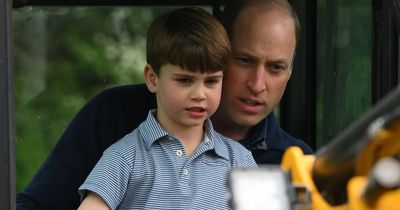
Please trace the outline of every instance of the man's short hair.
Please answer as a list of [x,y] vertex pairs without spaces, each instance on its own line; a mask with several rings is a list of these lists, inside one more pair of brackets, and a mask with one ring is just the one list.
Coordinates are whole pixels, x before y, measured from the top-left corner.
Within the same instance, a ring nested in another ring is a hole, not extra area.
[[286,15],[292,19],[294,23],[296,40],[298,40],[300,35],[300,25],[299,20],[297,14],[291,5],[287,0],[230,0],[225,7],[222,15],[221,20],[226,29],[228,34],[231,39],[233,38],[234,29],[234,25],[241,11],[242,11],[246,8],[250,7],[254,7],[259,8],[263,12],[267,12],[278,11]]

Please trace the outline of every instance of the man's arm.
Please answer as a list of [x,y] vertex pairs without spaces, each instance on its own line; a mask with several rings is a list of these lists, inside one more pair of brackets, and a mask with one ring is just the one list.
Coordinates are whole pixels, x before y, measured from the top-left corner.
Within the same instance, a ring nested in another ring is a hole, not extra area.
[[104,91],[96,96],[85,105],[76,115],[59,140],[52,152],[28,185],[23,192],[17,194],[17,210],[30,209],[28,210],[45,209],[64,210],[77,209],[80,203],[78,188],[84,181],[107,147],[137,127],[146,117],[149,109],[155,107],[155,98],[153,94],[149,93],[145,85],[131,85],[112,88]]

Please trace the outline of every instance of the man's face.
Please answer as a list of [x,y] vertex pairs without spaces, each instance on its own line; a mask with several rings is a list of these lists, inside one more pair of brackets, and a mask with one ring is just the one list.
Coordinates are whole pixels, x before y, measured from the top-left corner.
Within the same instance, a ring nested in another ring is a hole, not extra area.
[[246,8],[239,16],[234,26],[232,41],[232,49],[233,55],[229,62],[228,67],[224,74],[223,91],[220,108],[218,111],[218,122],[222,117],[224,124],[236,129],[248,130],[258,123],[268,115],[280,101],[291,74],[292,62],[294,56],[296,41],[294,25],[292,19],[277,12],[262,13],[256,8]]

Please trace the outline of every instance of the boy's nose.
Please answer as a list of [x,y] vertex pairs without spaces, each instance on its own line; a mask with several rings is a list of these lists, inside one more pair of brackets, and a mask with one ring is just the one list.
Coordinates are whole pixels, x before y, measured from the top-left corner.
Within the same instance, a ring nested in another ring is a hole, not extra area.
[[193,89],[191,93],[191,98],[195,100],[204,100],[206,98],[205,89],[204,85],[196,85]]

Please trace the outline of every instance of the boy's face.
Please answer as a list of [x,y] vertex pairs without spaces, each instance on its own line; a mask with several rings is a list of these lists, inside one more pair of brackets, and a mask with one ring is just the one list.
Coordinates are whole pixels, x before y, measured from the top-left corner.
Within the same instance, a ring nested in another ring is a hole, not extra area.
[[145,68],[145,77],[150,79],[145,80],[150,91],[156,93],[158,107],[157,116],[158,120],[165,129],[170,132],[179,129],[195,126],[202,126],[205,119],[214,113],[219,105],[221,93],[223,72],[219,71],[214,73],[208,73],[192,72],[185,70],[178,66],[170,64],[166,64],[161,67],[159,75],[157,75],[152,71],[150,65],[147,72]]

